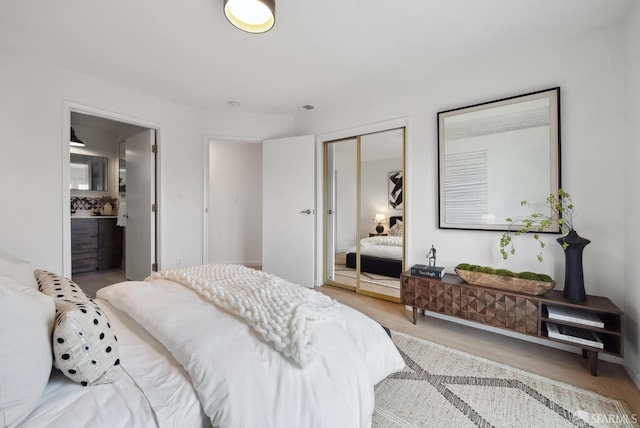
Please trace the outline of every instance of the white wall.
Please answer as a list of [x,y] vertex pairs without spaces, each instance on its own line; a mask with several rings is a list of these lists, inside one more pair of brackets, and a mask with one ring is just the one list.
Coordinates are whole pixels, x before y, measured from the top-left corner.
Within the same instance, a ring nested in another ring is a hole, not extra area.
[[211,141],[209,145],[209,190],[208,263],[236,263],[252,265],[261,265],[262,255],[262,144],[247,142]]
[[631,10],[626,19],[624,33],[626,61],[626,95],[625,110],[626,128],[624,162],[624,195],[625,199],[624,214],[624,253],[625,257],[624,272],[625,295],[624,302],[626,336],[625,351],[625,366],[634,379],[636,384],[640,389],[640,275],[638,275],[638,263],[640,259],[640,230],[637,226],[640,210],[640,145],[640,2],[634,2]]
[[561,122],[562,186],[572,195],[576,210],[575,225],[577,232],[593,241],[584,251],[586,293],[607,296],[620,307],[637,312],[638,303],[630,308],[628,292],[624,285],[625,239],[623,216],[625,201],[633,196],[623,187],[624,131],[625,118],[623,101],[627,92],[624,80],[623,36],[621,26],[599,30],[572,40],[558,42],[540,49],[508,52],[492,57],[470,58],[464,63],[451,64],[438,75],[425,76],[419,81],[398,81],[394,93],[381,92],[372,86],[370,97],[353,97],[298,118],[298,133],[325,134],[401,117],[408,117],[406,159],[406,210],[407,264],[425,263],[425,255],[432,242],[438,250],[438,263],[450,270],[461,261],[507,268],[516,271],[532,270],[552,275],[562,288],[564,277],[564,257],[561,247],[553,240],[558,236],[550,235],[543,238],[547,244],[543,264],[535,261],[536,245],[533,239],[518,238],[519,255],[504,262],[499,253],[499,232],[443,230],[437,228],[438,193],[437,188],[437,112],[557,86],[561,87]]
[[68,142],[63,144],[63,100],[157,124],[160,129],[159,179],[160,183],[159,213],[160,217],[160,268],[173,268],[180,258],[184,265],[202,263],[204,167],[205,135],[268,137],[292,134],[293,118],[286,116],[265,116],[203,112],[182,106],[127,88],[74,72],[51,67],[1,48],[0,87],[0,189],[6,202],[0,214],[0,248],[30,261],[39,268],[63,272],[63,212],[68,211],[68,200],[64,202],[62,160],[68,153]]

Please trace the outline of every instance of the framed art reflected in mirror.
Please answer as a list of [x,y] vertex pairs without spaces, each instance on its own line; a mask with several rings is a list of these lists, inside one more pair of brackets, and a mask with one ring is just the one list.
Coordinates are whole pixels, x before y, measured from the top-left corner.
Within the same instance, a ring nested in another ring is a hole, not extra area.
[[[525,94],[437,113],[438,136],[439,228],[494,230],[507,230],[506,217],[528,216],[533,208],[519,204],[524,200],[534,205],[538,202],[543,202],[560,187],[560,87]],[[546,232],[559,232],[557,221],[549,227]]]
[[389,186],[389,209],[399,210],[402,209],[403,199],[403,171],[395,171],[389,173],[388,188]]

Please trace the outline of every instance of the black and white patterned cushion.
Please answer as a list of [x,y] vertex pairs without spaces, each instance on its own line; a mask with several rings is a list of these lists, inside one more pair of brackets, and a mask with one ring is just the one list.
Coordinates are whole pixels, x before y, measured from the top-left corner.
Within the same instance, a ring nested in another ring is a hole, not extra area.
[[119,370],[119,349],[116,336],[110,325],[107,317],[93,300],[87,297],[77,284],[69,279],[53,273],[36,269],[35,274],[41,291],[54,298],[56,309],[56,317],[53,333],[53,345],[54,365],[72,380],[85,386],[95,384],[111,383],[115,380]]

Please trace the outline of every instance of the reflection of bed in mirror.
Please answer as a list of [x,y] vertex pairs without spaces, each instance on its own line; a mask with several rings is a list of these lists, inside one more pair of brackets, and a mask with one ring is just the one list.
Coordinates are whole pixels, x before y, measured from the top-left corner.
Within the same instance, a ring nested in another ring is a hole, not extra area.
[[[403,232],[402,216],[392,216],[390,219],[390,227],[386,236],[375,236],[361,239],[360,244],[361,265],[360,270],[363,272],[399,278],[402,272]],[[346,258],[346,267],[356,269],[356,247],[354,246],[347,251]]]

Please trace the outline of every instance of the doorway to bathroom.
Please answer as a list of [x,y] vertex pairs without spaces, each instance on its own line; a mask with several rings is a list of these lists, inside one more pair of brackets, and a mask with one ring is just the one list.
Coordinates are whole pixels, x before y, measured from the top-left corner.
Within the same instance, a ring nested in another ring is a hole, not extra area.
[[158,203],[157,160],[159,128],[120,116],[93,110],[87,111],[79,106],[69,106],[69,121],[65,128],[70,138],[66,141],[64,161],[68,163],[64,183],[67,203],[63,206],[69,207],[64,214],[65,224],[65,271],[73,278],[97,272],[108,273],[115,277],[133,280],[142,280],[158,267]]

